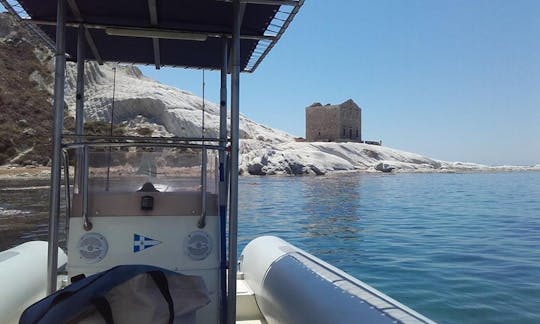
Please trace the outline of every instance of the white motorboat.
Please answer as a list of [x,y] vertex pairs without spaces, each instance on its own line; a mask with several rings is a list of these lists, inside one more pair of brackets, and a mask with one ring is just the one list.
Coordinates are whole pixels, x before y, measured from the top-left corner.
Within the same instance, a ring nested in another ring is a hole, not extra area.
[[[19,0],[17,5],[24,10],[21,20],[36,36],[55,46],[54,120],[49,228],[48,242],[30,242],[0,253],[0,281],[3,297],[0,303],[1,322],[41,323],[74,322],[143,322],[214,323],[397,323],[428,323],[432,321],[340,270],[278,238],[270,236],[255,238],[237,258],[239,107],[239,72],[253,72],[283,34],[303,4],[303,0],[148,0],[126,1],[50,0]],[[221,71],[220,133],[217,137],[175,138],[92,136],[84,135],[84,64],[86,60],[182,67]],[[76,130],[74,134],[63,134],[64,89],[66,58],[77,61],[77,89]],[[67,196],[67,254],[58,247],[61,194]],[[231,77],[231,127],[227,129],[227,76]],[[69,156],[75,157],[74,183],[69,183]],[[11,1],[0,0],[10,12],[21,15]],[[61,171],[65,172],[66,192],[61,191]],[[146,308],[137,303],[143,300],[151,305]]]

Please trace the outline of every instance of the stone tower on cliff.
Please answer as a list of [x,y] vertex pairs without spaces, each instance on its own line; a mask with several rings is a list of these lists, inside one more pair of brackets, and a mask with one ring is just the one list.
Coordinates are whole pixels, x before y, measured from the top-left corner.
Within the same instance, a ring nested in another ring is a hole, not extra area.
[[327,142],[332,141],[355,141],[360,142],[362,137],[361,134],[361,108],[351,99],[337,105],[322,105],[319,103],[315,103],[306,108],[306,141],[323,141]]

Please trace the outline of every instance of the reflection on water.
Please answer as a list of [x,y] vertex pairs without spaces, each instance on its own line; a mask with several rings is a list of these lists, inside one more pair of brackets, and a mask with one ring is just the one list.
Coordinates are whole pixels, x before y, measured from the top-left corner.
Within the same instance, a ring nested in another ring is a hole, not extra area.
[[[4,250],[30,240],[47,240],[48,222],[48,207],[49,191],[48,180],[10,180],[0,180],[0,251]],[[60,228],[63,229],[65,225],[65,206],[63,196],[61,202],[61,211]],[[65,236],[61,235],[61,246],[65,246]]]
[[[274,233],[282,231],[286,233],[293,232],[300,236],[307,241],[321,237],[344,240],[359,240],[362,229],[360,221],[362,214],[360,207],[361,183],[357,178],[338,177],[329,181],[329,178],[319,177],[299,177],[295,178],[283,177],[273,178],[248,178],[241,182],[239,207],[241,221],[246,227],[240,226],[241,238],[240,236],[241,245],[246,243],[254,237],[270,232]],[[244,233],[242,229],[250,229]]]
[[242,248],[253,237],[265,234],[278,236],[365,281],[407,305],[437,321],[448,323],[481,322],[540,322],[540,210],[540,173],[526,173],[470,174],[353,174],[319,177],[251,177],[241,179],[240,195],[239,244]]
[[306,237],[310,238],[325,237],[332,237],[343,240],[359,240],[362,226],[359,220],[361,216],[360,203],[360,191],[361,181],[357,179],[345,177],[340,177],[335,181],[329,181],[324,178],[304,178],[304,181],[300,181],[300,189],[302,193],[302,210],[306,218],[302,227],[305,231]]
[[[459,174],[349,174],[319,177],[244,177],[240,179],[239,222],[239,250],[252,239],[261,235],[276,235],[340,268],[437,321],[447,323],[491,322],[540,323],[540,176],[540,172],[523,173]],[[0,250],[30,239],[46,239],[48,189],[46,183],[2,180],[0,187]]]

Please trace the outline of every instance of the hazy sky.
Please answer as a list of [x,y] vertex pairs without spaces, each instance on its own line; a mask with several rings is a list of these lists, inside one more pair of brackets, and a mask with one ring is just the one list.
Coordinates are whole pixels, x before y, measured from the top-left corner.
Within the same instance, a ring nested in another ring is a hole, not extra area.
[[[332,1],[306,0],[300,12],[278,44],[254,74],[241,74],[241,112],[255,121],[287,131],[298,136],[305,136],[305,107],[315,102],[336,104],[351,98],[362,107],[363,139],[383,141],[383,145],[446,160],[475,162],[489,164],[540,164],[540,0],[389,0],[367,1],[337,0]],[[201,95],[201,71],[163,69],[158,72],[147,66],[142,70],[155,79]],[[219,89],[219,72],[206,72],[207,98],[218,103]]]

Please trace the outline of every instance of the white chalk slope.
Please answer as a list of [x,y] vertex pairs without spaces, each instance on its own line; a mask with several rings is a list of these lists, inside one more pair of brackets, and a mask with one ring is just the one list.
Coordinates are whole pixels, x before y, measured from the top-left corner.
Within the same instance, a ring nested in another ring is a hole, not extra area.
[[[489,167],[475,164],[438,161],[420,155],[383,147],[357,143],[317,143],[295,142],[292,135],[254,122],[242,115],[240,123],[241,136],[240,151],[240,173],[245,174],[323,174],[333,171],[359,170],[374,171],[384,164],[403,171],[441,171],[464,170],[485,170]],[[200,136],[202,119],[202,99],[188,92],[165,85],[144,76],[139,69],[133,66],[117,66],[115,94],[115,123],[126,125],[132,134],[136,134],[137,128],[146,127],[153,130],[153,136]],[[86,63],[85,87],[85,117],[89,120],[99,120],[110,121],[110,113],[113,91],[113,65],[98,66],[94,63]],[[219,124],[219,108],[215,103],[205,102],[205,128],[207,137],[217,137]],[[66,100],[72,112],[75,106],[75,67],[69,64],[66,91]]]

